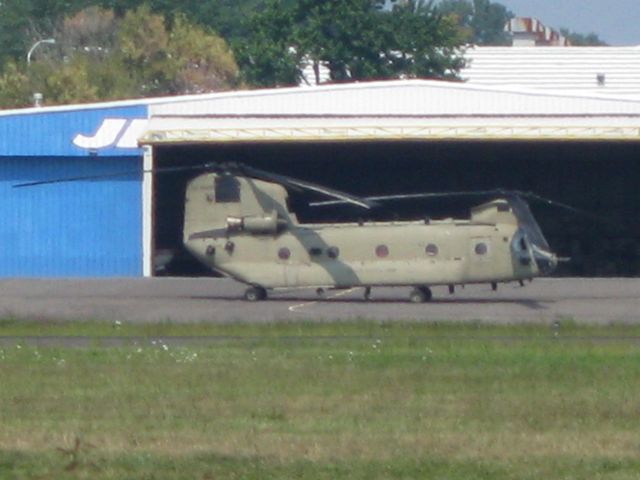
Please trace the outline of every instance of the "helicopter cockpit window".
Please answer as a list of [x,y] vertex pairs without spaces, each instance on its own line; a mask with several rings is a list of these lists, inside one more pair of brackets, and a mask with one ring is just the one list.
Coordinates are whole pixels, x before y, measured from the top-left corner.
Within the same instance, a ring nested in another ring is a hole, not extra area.
[[216,203],[235,203],[240,202],[240,184],[238,180],[232,176],[228,175],[223,175],[215,178],[215,199]]

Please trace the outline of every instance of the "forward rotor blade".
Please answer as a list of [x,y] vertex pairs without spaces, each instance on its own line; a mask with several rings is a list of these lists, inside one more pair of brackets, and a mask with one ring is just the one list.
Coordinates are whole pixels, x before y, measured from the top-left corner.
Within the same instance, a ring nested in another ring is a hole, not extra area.
[[[389,195],[371,196],[363,197],[363,200],[370,202],[381,202],[397,200],[425,199],[436,198],[459,197],[481,196],[498,195],[514,195],[518,192],[496,189],[496,190],[457,192],[435,192],[421,193],[403,194]],[[312,206],[330,206],[343,204],[346,202],[339,200],[329,200],[325,201],[313,202],[308,205]]]
[[567,204],[543,197],[532,192],[517,192],[519,196],[526,199],[553,207],[562,209],[570,211],[577,214],[589,217],[600,220],[608,220],[597,215],[582,209],[577,208]]
[[192,166],[163,167],[143,170],[129,170],[111,173],[96,175],[91,175],[59,178],[55,179],[27,182],[13,185],[12,188],[21,188],[52,184],[105,179],[112,178],[149,173],[154,174],[179,172],[184,171],[209,169],[218,168],[218,164],[209,163],[200,165]]
[[337,190],[322,186],[309,182],[282,175],[276,174],[244,165],[239,167],[239,172],[251,177],[281,184],[285,186],[312,191],[337,199],[335,202],[352,204],[363,208],[370,209],[374,206],[374,202],[369,199],[362,198]]
[[61,178],[57,179],[36,181],[22,183],[13,185],[12,188],[20,188],[51,184],[91,180],[96,180],[106,178],[110,178],[126,176],[140,173],[139,169],[130,171],[125,171],[108,174],[82,176]]
[[[366,201],[373,202],[381,202],[399,200],[432,199],[440,198],[501,196],[508,197],[520,197],[531,202],[543,204],[551,207],[563,209],[579,215],[600,221],[610,223],[609,219],[603,217],[585,210],[574,207],[568,204],[550,199],[531,192],[517,190],[497,189],[490,190],[441,192],[433,192],[375,196],[369,196],[362,198]],[[326,200],[328,201],[313,202],[308,205],[312,206],[332,206],[344,204],[342,200]]]

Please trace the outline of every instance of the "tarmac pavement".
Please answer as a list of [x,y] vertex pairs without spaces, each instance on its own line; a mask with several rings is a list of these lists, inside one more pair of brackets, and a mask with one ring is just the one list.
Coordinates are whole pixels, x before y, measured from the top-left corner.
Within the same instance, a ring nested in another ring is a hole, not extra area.
[[320,298],[313,289],[270,292],[268,301],[248,302],[242,299],[245,286],[231,280],[214,278],[111,278],[104,279],[0,279],[0,317],[50,320],[67,319],[142,322],[258,322],[306,320],[325,321],[354,319],[440,321],[478,321],[494,323],[549,322],[568,319],[581,323],[599,324],[640,322],[640,279],[585,279],[565,278],[537,279],[524,287],[514,284],[500,285],[496,293],[488,285],[473,285],[457,289],[454,295],[449,294],[446,287],[434,287],[434,300],[424,304],[408,303],[409,288],[374,288],[369,302],[363,299],[363,289],[328,291]]

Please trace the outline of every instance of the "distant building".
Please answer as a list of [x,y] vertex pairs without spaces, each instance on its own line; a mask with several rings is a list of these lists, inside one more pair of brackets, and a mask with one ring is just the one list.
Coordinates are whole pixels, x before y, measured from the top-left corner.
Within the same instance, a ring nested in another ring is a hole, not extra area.
[[540,21],[534,18],[522,17],[517,17],[509,20],[505,27],[505,31],[509,32],[512,35],[513,41],[512,45],[516,47],[551,46],[570,46],[569,40],[556,31],[543,25]]

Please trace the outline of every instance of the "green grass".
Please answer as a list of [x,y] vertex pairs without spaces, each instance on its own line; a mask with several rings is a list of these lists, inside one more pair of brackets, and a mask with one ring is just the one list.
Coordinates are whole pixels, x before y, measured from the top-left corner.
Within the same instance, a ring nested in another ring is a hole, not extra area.
[[583,327],[566,320],[558,329],[547,326],[484,326],[477,324],[411,324],[362,322],[320,324],[144,325],[38,323],[7,320],[0,322],[0,335],[66,335],[121,336],[219,336],[208,347],[174,347],[161,344],[113,348],[37,348],[19,344],[0,347],[0,478],[68,479],[361,478],[523,479],[556,478],[634,479],[640,477],[640,347],[635,326]]

